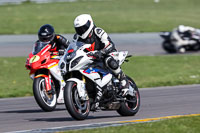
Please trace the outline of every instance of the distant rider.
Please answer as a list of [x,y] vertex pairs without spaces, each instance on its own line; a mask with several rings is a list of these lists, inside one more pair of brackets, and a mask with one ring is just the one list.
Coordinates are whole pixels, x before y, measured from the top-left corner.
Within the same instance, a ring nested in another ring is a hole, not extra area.
[[122,95],[125,95],[126,94],[128,90],[129,84],[124,73],[122,71],[118,63],[113,57],[109,55],[109,53],[117,51],[114,44],[111,40],[109,36],[107,34],[102,28],[98,27],[96,27],[93,21],[91,16],[88,14],[82,14],[78,16],[77,16],[74,21],[74,26],[76,33],[74,36],[74,41],[78,41],[83,42],[88,44],[92,44],[88,51],[96,51],[94,55],[96,56],[94,57],[101,58],[103,54],[104,55],[103,58],[107,67],[114,73],[119,80],[121,84],[121,91]]
[[172,39],[176,39],[176,42],[175,42],[177,46],[187,45],[191,45],[196,44],[196,40],[199,40],[200,38],[200,30],[189,26],[180,25],[172,31],[171,39],[174,40]]
[[69,41],[63,36],[58,34],[55,34],[54,28],[53,26],[49,24],[44,24],[46,25],[41,26],[38,32],[38,38],[39,40],[37,41],[45,42],[51,44],[51,46],[52,46],[50,51],[53,52],[51,53],[56,55],[57,52],[59,56],[60,55],[63,55],[65,50],[68,46],[69,45]]

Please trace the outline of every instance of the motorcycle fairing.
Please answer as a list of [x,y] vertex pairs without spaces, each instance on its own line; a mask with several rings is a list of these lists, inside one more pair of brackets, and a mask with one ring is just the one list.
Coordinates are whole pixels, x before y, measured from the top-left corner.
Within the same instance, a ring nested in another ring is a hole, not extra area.
[[49,68],[50,73],[52,74],[54,78],[56,78],[59,82],[61,88],[59,89],[62,89],[65,85],[64,79],[63,78],[61,74],[61,72],[58,66],[58,64],[56,64],[50,67]]
[[51,47],[51,45],[47,44],[49,45],[44,45],[44,47],[41,47],[40,51],[34,52],[34,49],[33,52],[29,54],[29,57],[27,61],[26,67],[30,69],[30,76],[36,78],[43,77],[45,80],[46,91],[52,90],[51,89],[51,83],[50,76],[52,75],[48,74],[49,75],[43,74],[35,75],[36,71],[40,69],[48,69],[56,79],[60,81],[60,85],[62,86],[63,84],[61,78],[62,78],[61,73],[58,77],[56,74],[59,74],[60,70],[59,72],[56,68],[55,70],[56,65],[58,68],[58,65],[59,59],[51,59],[56,57],[55,56],[54,54],[52,57],[49,51],[49,50]]
[[80,70],[81,73],[93,81],[98,85],[101,87],[105,86],[108,82],[109,83],[112,78],[112,74],[109,73],[101,69],[95,68],[88,68],[84,70]]
[[87,68],[89,69],[85,69],[84,72],[88,74],[95,73],[103,74],[102,75],[103,77],[107,75],[108,73],[108,72],[101,70],[103,69],[93,68]]
[[128,51],[121,51],[119,52],[113,52],[108,55],[110,55],[116,60],[120,63],[118,64],[121,65],[124,61],[125,60],[127,55],[128,55]]

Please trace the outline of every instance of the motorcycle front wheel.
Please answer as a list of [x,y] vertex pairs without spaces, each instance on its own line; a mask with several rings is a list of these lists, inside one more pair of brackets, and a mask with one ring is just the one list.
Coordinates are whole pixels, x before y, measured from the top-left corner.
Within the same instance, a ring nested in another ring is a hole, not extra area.
[[64,88],[64,99],[66,108],[71,116],[75,119],[78,120],[82,120],[86,119],[89,114],[90,110],[90,105],[89,100],[81,100],[81,98],[79,96],[77,88],[77,83],[73,82],[67,82],[65,87]]
[[129,82],[129,83],[134,89],[135,93],[135,97],[128,95],[126,96],[126,100],[123,102],[121,102],[121,106],[120,107],[117,111],[121,116],[132,116],[136,114],[139,110],[140,106],[140,94],[136,84],[135,83],[131,78],[127,76],[127,78]]
[[176,53],[176,50],[173,44],[172,45],[170,41],[164,41],[162,44],[163,49],[167,52],[170,53]]
[[[53,111],[56,107],[57,99],[57,95],[56,93],[52,94],[48,94],[46,91],[45,86],[45,79],[42,77],[38,77],[40,78],[35,78],[33,84],[33,91],[34,97],[37,103],[41,108],[43,110],[47,112]],[[56,89],[53,87],[52,85],[52,89]]]

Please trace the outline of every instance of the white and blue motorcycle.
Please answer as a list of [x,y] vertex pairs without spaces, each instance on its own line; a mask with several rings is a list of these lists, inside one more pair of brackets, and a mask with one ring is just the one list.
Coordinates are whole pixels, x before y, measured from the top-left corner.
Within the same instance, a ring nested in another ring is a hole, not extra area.
[[[61,70],[63,76],[66,81],[66,85],[64,88],[64,97],[65,105],[69,113],[73,118],[78,120],[82,120],[86,119],[90,111],[103,110],[115,110],[122,116],[132,116],[136,114],[139,110],[140,104],[140,96],[139,91],[135,83],[131,78],[127,76],[129,83],[129,88],[127,91],[125,96],[122,96],[119,88],[120,84],[119,80],[115,77],[109,69],[104,65],[103,61],[99,61],[95,60],[93,56],[91,56],[91,52],[85,52],[92,44],[85,44],[81,42],[72,42],[69,46],[65,53],[65,55],[61,58],[59,62],[59,66]],[[121,52],[114,52],[110,54],[118,61],[120,65],[125,61],[128,53],[126,50]]]

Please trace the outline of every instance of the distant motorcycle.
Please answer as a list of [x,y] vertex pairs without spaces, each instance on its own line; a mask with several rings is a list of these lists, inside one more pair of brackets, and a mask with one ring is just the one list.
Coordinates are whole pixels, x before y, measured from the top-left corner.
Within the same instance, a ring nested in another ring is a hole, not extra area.
[[173,32],[161,32],[160,35],[164,40],[162,43],[162,46],[165,51],[169,53],[185,53],[187,51],[195,51],[200,50],[200,36],[184,37],[183,38],[190,40],[192,40],[196,43],[191,44],[187,43],[189,44],[183,44],[183,43],[178,41],[175,36],[171,33]]
[[[125,116],[132,116],[136,114],[139,110],[140,104],[140,96],[139,91],[135,83],[131,78],[127,76],[128,81],[130,85],[126,95],[124,97],[120,95],[120,82],[104,64],[100,61],[96,61],[94,54],[94,52],[85,52],[90,48],[91,44],[86,44],[79,42],[71,43],[66,51],[65,55],[60,59],[59,66],[66,82],[66,86],[64,88],[64,97],[65,105],[69,113],[73,118],[78,120],[82,120],[86,119],[90,111],[103,110],[116,110],[120,115]],[[114,52],[110,54],[116,59],[120,65],[125,61],[128,53],[126,50],[121,52]]]
[[57,102],[60,103],[64,103],[63,92],[63,88],[65,85],[65,83],[61,75],[61,73],[58,66],[59,58],[58,53],[52,53],[50,52],[51,46],[50,44],[42,42],[36,42],[36,43],[33,48],[33,51],[29,54],[29,58],[27,58],[26,64],[26,68],[30,70],[30,76],[32,80],[33,78],[33,93],[36,101],[41,108],[45,111],[53,111],[56,107]]

